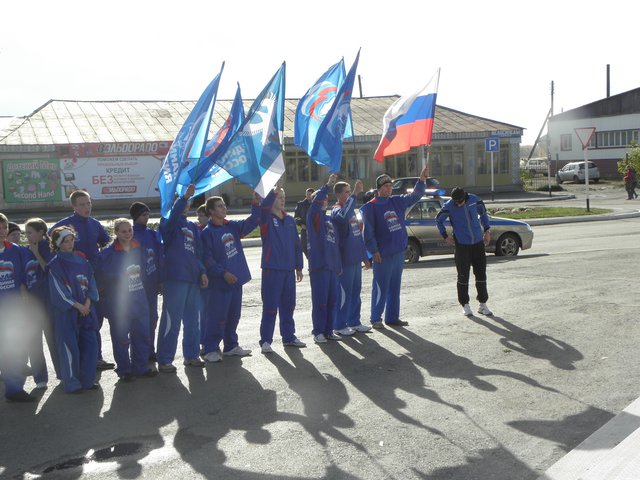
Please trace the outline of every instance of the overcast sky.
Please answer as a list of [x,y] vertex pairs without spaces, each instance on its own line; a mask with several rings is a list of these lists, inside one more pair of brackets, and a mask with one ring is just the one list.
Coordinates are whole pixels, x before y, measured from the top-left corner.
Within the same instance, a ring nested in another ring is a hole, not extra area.
[[91,1],[11,0],[3,4],[0,34],[0,116],[29,114],[50,99],[85,100],[196,100],[225,60],[226,64],[219,91],[219,98],[233,98],[236,82],[240,82],[244,98],[255,98],[283,61],[287,61],[286,98],[299,98],[328,67],[344,56],[348,70],[361,46],[359,69],[364,96],[411,93],[424,85],[439,67],[441,72],[437,104],[525,128],[523,144],[533,143],[551,104],[550,83],[555,80],[555,114],[606,97],[606,65],[611,64],[611,95],[639,87],[637,4],[620,0],[538,1],[330,0],[315,2],[300,0],[165,1],[131,0]]

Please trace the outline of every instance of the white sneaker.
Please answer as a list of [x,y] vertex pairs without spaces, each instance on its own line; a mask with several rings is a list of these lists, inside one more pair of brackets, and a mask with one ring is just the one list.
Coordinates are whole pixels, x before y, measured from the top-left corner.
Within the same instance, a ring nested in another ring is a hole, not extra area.
[[208,353],[203,356],[204,360],[209,363],[215,363],[220,362],[222,361],[222,357],[219,351],[213,351]]
[[344,336],[350,336],[356,333],[356,332],[357,331],[350,327],[345,327],[345,328],[338,330],[334,330],[334,334],[336,334]]
[[354,327],[350,327],[352,328],[357,332],[367,332],[371,331],[372,327],[368,325],[363,325],[361,324]]
[[342,339],[343,338],[339,335],[335,335],[337,334],[333,333],[329,335],[326,338],[330,340],[337,341],[341,341]]
[[478,313],[489,316],[491,316],[494,314],[493,313],[486,304],[487,303],[481,303],[479,304]]
[[319,344],[322,343],[327,343],[327,339],[324,334],[319,334],[314,337],[314,342]]
[[268,342],[264,342],[261,346],[261,352],[266,354],[267,353],[273,353],[274,351],[270,344]]
[[223,353],[224,356],[239,356],[241,357],[250,355],[252,351],[249,349],[244,349],[238,345],[231,350]]
[[464,305],[463,306],[463,315],[467,316],[468,317],[473,316],[473,313],[468,303]]

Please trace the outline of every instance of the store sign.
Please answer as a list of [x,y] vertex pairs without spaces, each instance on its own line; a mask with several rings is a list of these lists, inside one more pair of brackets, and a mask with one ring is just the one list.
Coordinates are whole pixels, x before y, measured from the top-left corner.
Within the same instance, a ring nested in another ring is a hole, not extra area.
[[57,201],[62,201],[60,177],[60,166],[57,159],[32,159],[28,160],[2,160],[4,198],[7,203],[42,202]]
[[163,158],[159,156],[115,156],[113,157],[70,157],[60,159],[61,179],[65,197],[75,190],[85,190],[95,199],[142,198],[159,197],[159,193],[156,189],[159,173]]

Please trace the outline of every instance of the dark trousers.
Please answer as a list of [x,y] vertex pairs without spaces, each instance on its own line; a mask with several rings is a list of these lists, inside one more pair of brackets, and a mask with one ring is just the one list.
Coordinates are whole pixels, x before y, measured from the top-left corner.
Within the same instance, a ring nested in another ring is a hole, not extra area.
[[461,305],[469,304],[469,295],[468,291],[470,275],[470,267],[473,267],[473,271],[476,283],[477,299],[480,303],[486,303],[488,297],[486,271],[486,256],[483,242],[482,241],[472,245],[465,245],[456,243],[455,250],[455,260],[457,272],[457,288],[458,300]]

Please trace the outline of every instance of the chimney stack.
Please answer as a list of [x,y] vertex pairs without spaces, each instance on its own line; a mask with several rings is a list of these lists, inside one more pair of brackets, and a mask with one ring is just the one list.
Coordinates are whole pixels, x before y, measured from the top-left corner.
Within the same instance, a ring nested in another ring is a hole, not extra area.
[[607,64],[606,69],[606,97],[609,98],[610,96],[610,64]]

